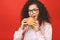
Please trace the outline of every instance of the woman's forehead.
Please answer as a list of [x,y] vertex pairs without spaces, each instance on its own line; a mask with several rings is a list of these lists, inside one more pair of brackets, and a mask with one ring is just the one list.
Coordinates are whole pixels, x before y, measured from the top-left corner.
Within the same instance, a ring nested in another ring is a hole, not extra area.
[[30,5],[28,9],[37,9],[39,7],[35,4],[31,4],[33,5]]

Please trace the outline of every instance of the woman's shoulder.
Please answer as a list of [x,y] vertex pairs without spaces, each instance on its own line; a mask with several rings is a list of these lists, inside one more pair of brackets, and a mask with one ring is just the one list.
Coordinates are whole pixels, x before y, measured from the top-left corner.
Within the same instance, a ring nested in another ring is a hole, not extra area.
[[44,25],[47,26],[52,26],[52,24],[48,22],[44,22]]
[[47,22],[43,22],[45,23],[42,23],[42,28],[47,29],[52,29],[52,24]]

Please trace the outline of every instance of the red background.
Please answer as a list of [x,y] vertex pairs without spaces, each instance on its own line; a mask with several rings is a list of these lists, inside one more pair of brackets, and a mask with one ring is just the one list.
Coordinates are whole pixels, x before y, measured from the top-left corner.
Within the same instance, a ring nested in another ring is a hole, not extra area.
[[[19,26],[20,28],[21,16],[21,12],[22,8],[26,1],[27,0],[0,0],[0,40],[13,40],[13,36],[15,31],[18,30]],[[60,30],[59,32],[60,28],[59,25],[60,27],[59,23],[60,25],[60,0],[40,0],[47,8],[48,11],[51,17],[51,19],[53,30],[53,40],[60,40],[59,35],[60,37]]]

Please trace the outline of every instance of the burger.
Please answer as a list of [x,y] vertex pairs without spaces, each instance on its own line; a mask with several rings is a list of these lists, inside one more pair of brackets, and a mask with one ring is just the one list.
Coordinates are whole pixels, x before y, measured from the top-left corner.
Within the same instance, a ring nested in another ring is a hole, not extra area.
[[32,26],[32,25],[35,20],[33,17],[28,17],[28,22],[26,23],[30,26]]

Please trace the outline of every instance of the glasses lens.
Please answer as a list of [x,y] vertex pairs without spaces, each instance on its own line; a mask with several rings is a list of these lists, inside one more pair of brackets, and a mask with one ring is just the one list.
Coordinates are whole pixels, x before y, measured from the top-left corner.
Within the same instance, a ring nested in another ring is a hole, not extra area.
[[27,11],[30,13],[33,12],[31,13],[36,13],[39,9],[34,9]]

